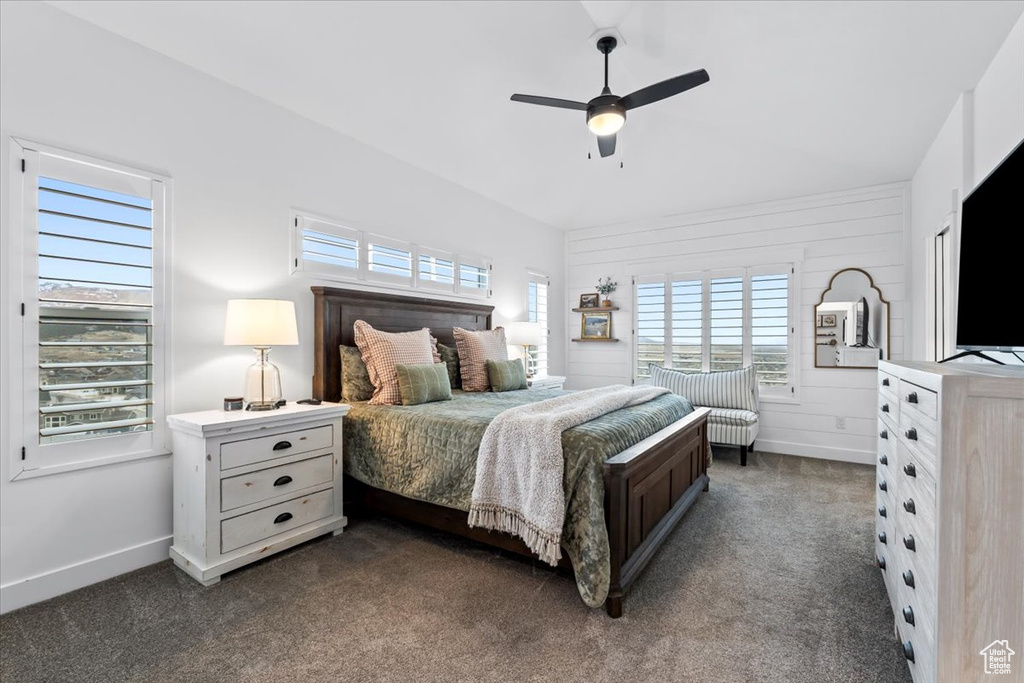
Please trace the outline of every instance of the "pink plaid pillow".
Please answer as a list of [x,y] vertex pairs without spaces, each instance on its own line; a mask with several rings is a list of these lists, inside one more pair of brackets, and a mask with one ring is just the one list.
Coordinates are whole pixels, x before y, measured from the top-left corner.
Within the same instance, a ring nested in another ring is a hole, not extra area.
[[460,361],[463,391],[488,391],[490,384],[486,364],[487,360],[503,361],[508,360],[505,333],[501,326],[493,330],[471,331],[456,327],[453,330]]
[[408,332],[390,333],[377,330],[363,320],[357,320],[354,324],[355,342],[360,351],[371,381],[375,388],[369,403],[376,405],[401,405],[401,397],[396,370],[397,365],[428,364],[441,361],[436,349],[436,341],[431,337],[429,328]]

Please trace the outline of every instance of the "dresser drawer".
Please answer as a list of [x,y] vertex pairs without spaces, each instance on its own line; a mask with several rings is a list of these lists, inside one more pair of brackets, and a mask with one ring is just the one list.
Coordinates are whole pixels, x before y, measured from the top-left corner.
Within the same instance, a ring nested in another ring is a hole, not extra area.
[[915,459],[903,455],[900,470],[896,475],[898,482],[896,488],[897,493],[893,500],[899,506],[898,511],[900,517],[914,523],[922,530],[934,536],[937,512],[936,497],[936,485],[930,474],[921,468]]
[[938,398],[936,393],[928,389],[919,386],[905,380],[900,380],[900,412],[911,411],[934,422],[937,420],[937,408]]
[[268,436],[223,443],[220,449],[221,471],[278,458],[331,447],[333,443],[333,428],[330,424],[322,426],[286,432]]
[[905,410],[900,414],[899,443],[907,449],[915,461],[934,477],[936,470],[935,466],[937,446],[937,441],[934,430],[934,423],[929,424],[928,420]]
[[334,456],[331,454],[226,478],[221,481],[221,510],[226,511],[284,495],[291,491],[297,491],[310,487],[331,482],[334,477]]
[[880,392],[878,396],[878,413],[879,417],[892,427],[896,427],[899,423],[899,413],[900,405],[899,401]]
[[222,521],[221,526],[221,552],[226,553],[239,548],[268,539],[276,535],[332,515],[334,495],[333,488]]
[[[890,427],[879,420],[877,441],[878,467],[880,471],[891,472],[897,465],[896,451],[897,437],[897,428]],[[885,437],[881,436],[884,431]]]
[[898,400],[899,390],[899,384],[900,380],[896,377],[883,371],[879,371],[878,376],[878,383],[879,393],[885,395],[894,401]]

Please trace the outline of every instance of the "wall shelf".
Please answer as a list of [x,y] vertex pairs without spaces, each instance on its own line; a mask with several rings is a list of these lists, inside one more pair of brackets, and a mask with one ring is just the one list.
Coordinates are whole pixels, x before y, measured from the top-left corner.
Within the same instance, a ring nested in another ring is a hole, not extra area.
[[579,308],[575,308],[571,309],[573,312],[582,313],[598,312],[605,311],[607,312],[620,310],[619,307],[606,307],[600,306],[602,307]]
[[616,338],[604,339],[593,339],[575,338],[570,340],[573,342],[619,342],[620,340]]

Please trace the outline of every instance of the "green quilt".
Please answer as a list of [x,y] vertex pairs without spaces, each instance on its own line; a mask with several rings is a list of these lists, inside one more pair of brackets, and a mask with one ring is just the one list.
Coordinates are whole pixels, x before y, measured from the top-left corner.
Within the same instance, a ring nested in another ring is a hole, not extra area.
[[[344,434],[344,459],[346,472],[363,483],[410,498],[466,511],[470,508],[479,443],[489,422],[505,409],[563,394],[560,389],[511,391],[502,393],[453,391],[453,400],[412,406],[378,406],[355,402],[346,419]],[[607,598],[610,578],[610,552],[604,516],[603,462],[693,411],[692,405],[684,398],[670,393],[642,405],[619,410],[563,432],[562,443],[565,459],[563,486],[567,506],[561,544],[572,562],[581,598],[591,607],[601,606]]]

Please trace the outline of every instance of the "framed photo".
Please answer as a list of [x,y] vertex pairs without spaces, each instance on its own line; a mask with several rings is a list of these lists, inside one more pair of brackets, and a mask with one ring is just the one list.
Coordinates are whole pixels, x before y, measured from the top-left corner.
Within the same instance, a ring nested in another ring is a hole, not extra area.
[[816,326],[820,328],[820,327],[824,326],[822,324],[822,320],[823,316],[819,314],[819,315],[816,316]]
[[611,312],[597,312],[595,313],[585,313],[581,314],[581,339],[611,339]]
[[836,327],[836,314],[822,314],[822,322],[821,327],[832,328]]
[[580,294],[579,308],[598,308],[600,303],[598,293]]

